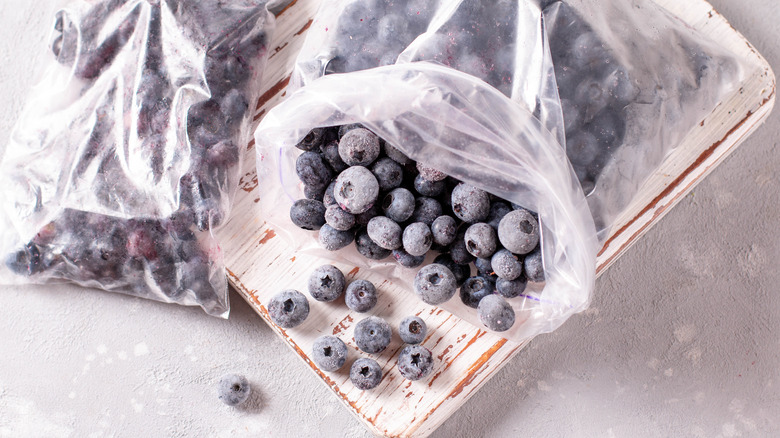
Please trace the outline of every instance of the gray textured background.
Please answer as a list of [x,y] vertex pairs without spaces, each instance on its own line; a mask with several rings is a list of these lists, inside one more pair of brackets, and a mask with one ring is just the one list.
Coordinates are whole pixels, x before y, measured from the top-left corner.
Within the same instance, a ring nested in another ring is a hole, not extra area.
[[[776,111],[764,125],[625,255],[599,280],[590,310],[571,319],[555,333],[538,337],[432,436],[635,437],[691,436],[696,437],[780,436],[780,254],[778,194],[780,111]],[[231,295],[233,308],[229,322],[207,317],[199,311],[68,286],[0,287],[0,436],[216,436],[220,435],[358,437],[370,435],[236,294]],[[54,0],[27,2],[0,0],[0,145],[7,143],[8,133],[35,78],[31,75],[44,53],[42,30],[49,26]],[[775,0],[713,0],[713,5],[734,24],[775,67],[780,66],[780,13]],[[245,374],[252,380],[257,395],[246,410],[223,407],[215,395],[214,381],[229,370]]]

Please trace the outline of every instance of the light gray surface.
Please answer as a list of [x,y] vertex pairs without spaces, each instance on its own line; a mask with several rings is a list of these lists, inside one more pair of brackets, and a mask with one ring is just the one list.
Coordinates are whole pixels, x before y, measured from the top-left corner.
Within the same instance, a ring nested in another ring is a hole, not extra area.
[[[706,179],[599,280],[591,309],[573,318],[553,334],[538,337],[432,436],[438,437],[481,436],[573,437],[780,436],[780,243],[778,224],[780,111],[775,111],[769,121]],[[233,313],[228,321],[208,317],[198,311],[70,286],[0,288],[0,436],[201,436],[212,435],[361,437],[370,435],[236,294],[231,295]],[[41,30],[50,22],[52,1],[23,2],[0,0],[0,97],[0,145],[6,145],[9,130],[34,79],[30,73],[43,55]],[[774,0],[713,0],[714,4],[776,68],[780,65],[780,13]],[[226,371],[246,374],[258,395],[247,410],[228,409],[216,399],[215,382]]]

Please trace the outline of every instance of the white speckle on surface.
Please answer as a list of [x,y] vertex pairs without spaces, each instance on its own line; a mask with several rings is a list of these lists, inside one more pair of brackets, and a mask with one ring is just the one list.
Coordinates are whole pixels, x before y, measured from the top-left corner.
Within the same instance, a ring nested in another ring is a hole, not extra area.
[[148,347],[145,342],[141,342],[141,343],[136,344],[134,348],[134,355],[137,356],[141,356],[148,355],[149,351]]
[[672,377],[674,373],[673,369],[671,368],[669,368],[664,371],[664,375],[668,377]]
[[72,436],[74,430],[64,424],[68,421],[64,414],[51,412],[43,412],[31,401],[8,395],[4,393],[0,401],[0,433],[0,437],[35,437],[39,436],[52,437],[65,437]]
[[98,354],[103,355],[105,355],[106,354],[108,350],[106,345],[104,344],[100,344],[99,346],[98,344],[96,351],[97,349]]
[[76,393],[74,392],[70,392],[68,395],[69,398],[71,399],[75,399],[76,395]]
[[95,354],[89,353],[85,358],[86,361],[91,361],[95,360],[96,356]]
[[126,360],[128,359],[128,355],[127,352],[124,351],[120,351],[117,353],[117,357],[121,360]]
[[552,388],[546,381],[542,380],[541,380],[537,382],[538,389],[541,391],[548,392],[552,390]]
[[734,437],[741,436],[741,434],[737,429],[735,424],[733,423],[725,423],[722,427],[722,433],[724,437]]
[[688,360],[695,364],[699,364],[701,360],[701,357],[703,353],[700,347],[694,347],[687,351],[685,355]]
[[692,426],[691,431],[691,435],[696,438],[706,438],[707,435],[705,430],[702,427],[698,426]]
[[110,357],[105,360],[105,364],[112,364],[113,362],[113,358],[110,358]]
[[660,364],[660,360],[655,357],[648,361],[647,361],[646,365],[651,369],[655,371],[657,371]]
[[674,329],[674,336],[677,341],[681,343],[690,343],[695,337],[697,333],[697,327],[693,324],[687,324]]
[[144,405],[143,403],[139,403],[135,398],[131,398],[130,402],[133,408],[136,413],[140,413],[143,411]]
[[194,351],[194,347],[191,345],[187,345],[184,349],[184,353],[188,355],[192,354]]

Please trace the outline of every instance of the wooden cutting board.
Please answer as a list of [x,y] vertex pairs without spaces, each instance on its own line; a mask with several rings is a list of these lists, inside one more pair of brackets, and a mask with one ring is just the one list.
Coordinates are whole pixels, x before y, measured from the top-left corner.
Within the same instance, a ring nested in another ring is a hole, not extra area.
[[[377,434],[392,437],[425,437],[437,428],[526,344],[509,341],[472,325],[445,311],[422,303],[379,274],[355,266],[337,265],[351,279],[368,279],[378,286],[380,297],[378,305],[371,313],[385,318],[396,330],[401,318],[413,314],[420,315],[429,326],[429,335],[423,344],[433,352],[436,368],[428,378],[416,382],[404,381],[395,367],[395,358],[402,345],[396,334],[391,344],[382,354],[373,356],[383,368],[384,378],[378,387],[370,391],[357,391],[349,381],[348,366],[355,358],[367,356],[357,350],[352,334],[353,326],[365,316],[349,312],[342,300],[328,304],[311,301],[311,314],[303,325],[289,330],[280,329],[270,322],[265,306],[271,296],[281,290],[291,288],[305,291],[307,278],[313,268],[329,261],[293,252],[265,221],[257,203],[262,195],[255,171],[255,151],[250,143],[231,221],[216,234],[222,243],[231,284],[333,391],[353,413]],[[601,273],[764,121],[775,103],[775,77],[766,61],[727,21],[702,0],[657,0],[661,5],[759,67],[732,95],[725,99],[692,131],[644,186],[635,202],[618,221],[614,231],[599,254],[597,271]],[[284,97],[293,63],[321,0],[296,0],[277,14],[277,31],[264,80],[266,88],[257,104],[255,122]],[[350,357],[344,369],[334,373],[322,372],[308,357],[314,339],[323,334],[336,335],[346,342],[350,350]]]

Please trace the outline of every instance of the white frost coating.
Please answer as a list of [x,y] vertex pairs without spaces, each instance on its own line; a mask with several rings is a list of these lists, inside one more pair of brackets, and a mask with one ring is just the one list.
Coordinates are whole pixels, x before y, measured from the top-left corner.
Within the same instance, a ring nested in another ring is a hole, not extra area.
[[96,349],[99,355],[104,355],[106,354],[108,350],[105,344],[99,344]]
[[60,413],[44,413],[39,410],[34,402],[4,394],[0,401],[0,436],[27,437],[39,436],[54,437],[70,437],[73,433],[73,429],[60,423],[64,423],[68,421],[65,415]]
[[149,351],[148,347],[145,342],[141,342],[141,343],[136,344],[134,348],[134,355],[137,356],[141,356],[148,355]]

